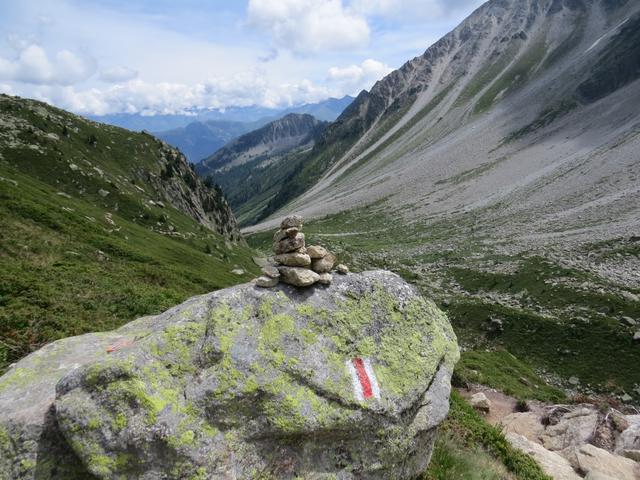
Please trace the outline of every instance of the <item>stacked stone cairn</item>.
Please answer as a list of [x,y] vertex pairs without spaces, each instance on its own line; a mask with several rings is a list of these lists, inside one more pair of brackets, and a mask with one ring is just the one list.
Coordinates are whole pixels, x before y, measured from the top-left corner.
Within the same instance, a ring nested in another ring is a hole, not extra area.
[[[337,260],[336,256],[323,247],[319,246],[305,246],[305,235],[301,231],[303,224],[303,218],[297,214],[285,218],[282,222],[279,229],[275,234],[273,240],[274,265],[265,266],[262,270],[263,275],[256,280],[256,285],[265,288],[275,287],[280,281],[298,287],[307,287],[317,283],[324,285],[330,285],[333,279],[331,272]],[[347,274],[350,270],[344,265],[337,265],[337,271],[342,274]]]

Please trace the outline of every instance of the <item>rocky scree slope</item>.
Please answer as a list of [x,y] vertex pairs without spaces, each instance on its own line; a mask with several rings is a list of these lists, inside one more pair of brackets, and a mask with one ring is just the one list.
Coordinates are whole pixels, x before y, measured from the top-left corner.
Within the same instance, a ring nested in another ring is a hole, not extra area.
[[[262,213],[267,216],[285,207],[311,219],[382,200],[390,211],[399,210],[406,219],[431,221],[459,218],[451,224],[475,222],[482,233],[494,238],[514,238],[529,241],[544,241],[561,236],[604,239],[632,233],[638,226],[638,163],[634,152],[638,149],[640,122],[635,104],[640,96],[640,38],[640,3],[622,0],[490,0],[424,53],[378,82],[369,92],[363,92],[328,129]],[[252,229],[257,230],[274,227],[275,218]]]
[[157,478],[179,479],[266,478],[362,478],[379,479],[416,478],[428,465],[437,427],[445,418],[449,407],[450,377],[459,355],[455,337],[444,313],[396,275],[382,270],[338,277],[330,287],[313,287],[303,290],[281,285],[269,291],[248,283],[195,298],[158,316],[141,318],[113,332],[75,337],[55,342],[23,359],[0,379],[0,477],[16,479]]
[[234,216],[221,192],[204,184],[179,152],[154,137],[92,122],[42,103],[3,95],[0,100],[0,218],[2,225],[0,236],[0,369],[43,343],[66,335],[111,328],[145,313],[155,313],[192,295],[238,282],[244,276],[231,273],[236,268],[248,279],[252,268],[249,250],[241,239]]
[[265,205],[279,190],[282,184],[297,167],[299,155],[310,150],[329,123],[318,120],[311,115],[291,113],[256,130],[246,134],[231,142],[200,163],[196,168],[202,177],[213,174],[229,200],[241,223],[251,222]]

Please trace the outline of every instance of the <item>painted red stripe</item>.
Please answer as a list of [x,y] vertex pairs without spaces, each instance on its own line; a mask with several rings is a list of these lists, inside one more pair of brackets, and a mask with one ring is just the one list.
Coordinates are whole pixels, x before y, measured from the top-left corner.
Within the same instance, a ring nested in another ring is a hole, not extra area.
[[362,389],[364,398],[369,398],[373,396],[371,382],[365,368],[363,360],[360,358],[353,358],[352,362],[356,370]]

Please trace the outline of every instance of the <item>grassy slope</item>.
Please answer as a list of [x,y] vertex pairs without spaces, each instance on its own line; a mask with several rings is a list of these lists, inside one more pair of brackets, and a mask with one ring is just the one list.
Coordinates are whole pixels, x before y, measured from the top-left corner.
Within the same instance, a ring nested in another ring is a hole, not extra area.
[[437,440],[430,466],[423,480],[501,480],[505,479],[524,480],[552,480],[540,468],[534,460],[525,454],[513,448],[498,429],[486,423],[479,414],[468,405],[455,390],[451,397],[449,416],[441,427],[439,439]]
[[[111,329],[142,315],[158,313],[189,297],[251,278],[256,269],[251,260],[251,250],[242,244],[233,243],[167,204],[164,208],[149,203],[149,199],[158,197],[159,193],[145,180],[147,173],[161,170],[156,155],[157,142],[151,137],[84,121],[54,108],[49,119],[26,108],[17,111],[14,103],[0,120],[14,122],[21,118],[34,125],[32,130],[19,129],[12,142],[7,136],[0,138],[0,322],[0,373],[12,362],[48,341],[90,331]],[[240,276],[230,272],[238,266],[248,272]],[[97,138],[97,148],[86,141],[92,135]],[[67,125],[68,137],[62,134],[61,121]],[[58,140],[44,136],[46,132],[58,134]],[[99,189],[110,192],[105,198],[99,194]],[[80,168],[71,170],[71,162]]]

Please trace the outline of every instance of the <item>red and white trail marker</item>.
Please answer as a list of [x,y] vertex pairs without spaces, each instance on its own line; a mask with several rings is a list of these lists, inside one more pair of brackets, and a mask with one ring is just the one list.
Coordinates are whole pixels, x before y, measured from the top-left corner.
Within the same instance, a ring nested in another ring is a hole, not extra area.
[[364,359],[357,357],[346,361],[346,366],[350,373],[351,374],[355,397],[360,401],[370,400],[371,398],[380,399],[380,392],[377,380],[374,372],[368,359]]

